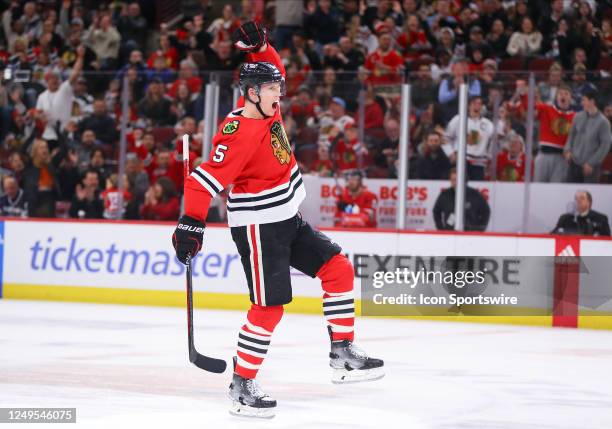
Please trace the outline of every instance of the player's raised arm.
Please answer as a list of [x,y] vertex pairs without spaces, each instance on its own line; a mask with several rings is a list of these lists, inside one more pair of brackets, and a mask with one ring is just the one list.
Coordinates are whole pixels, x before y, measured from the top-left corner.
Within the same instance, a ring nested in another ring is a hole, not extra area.
[[283,77],[286,77],[285,69],[279,55],[273,46],[269,44],[267,39],[266,30],[261,28],[256,22],[252,21],[244,24],[237,30],[234,35],[236,48],[249,53],[247,58],[249,62],[269,62],[276,66],[281,73]]

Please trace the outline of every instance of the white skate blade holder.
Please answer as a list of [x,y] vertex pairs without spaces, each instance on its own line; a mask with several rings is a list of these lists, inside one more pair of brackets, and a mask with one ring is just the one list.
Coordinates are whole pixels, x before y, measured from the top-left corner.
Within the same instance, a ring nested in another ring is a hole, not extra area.
[[343,384],[354,383],[377,380],[383,378],[385,374],[383,368],[379,367],[365,370],[349,370],[342,368],[332,368],[332,383],[337,384]]
[[251,418],[257,418],[270,419],[275,416],[275,408],[257,408],[246,405],[244,405],[237,401],[232,401],[231,407],[229,411],[232,415],[240,417]]

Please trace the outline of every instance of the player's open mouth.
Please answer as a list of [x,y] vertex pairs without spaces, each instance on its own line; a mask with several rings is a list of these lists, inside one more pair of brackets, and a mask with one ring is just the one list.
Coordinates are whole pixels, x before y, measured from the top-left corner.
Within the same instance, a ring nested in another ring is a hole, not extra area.
[[278,105],[278,102],[273,102],[272,105],[273,109],[276,109]]

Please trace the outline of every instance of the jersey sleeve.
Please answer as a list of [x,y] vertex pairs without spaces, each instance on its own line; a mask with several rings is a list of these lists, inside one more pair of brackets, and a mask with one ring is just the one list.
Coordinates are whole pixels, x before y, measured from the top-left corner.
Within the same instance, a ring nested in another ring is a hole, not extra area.
[[250,134],[245,130],[231,132],[232,129],[241,127],[240,121],[236,119],[227,123],[214,139],[213,146],[209,159],[194,169],[185,182],[185,214],[196,219],[204,221],[207,215],[211,200],[218,194],[228,187],[241,172],[246,164],[252,156],[256,147]]
[[251,62],[269,62],[275,65],[281,73],[284,78],[286,77],[286,73],[285,68],[278,53],[274,47],[268,42],[266,48],[263,52],[254,52],[249,54],[247,58]]

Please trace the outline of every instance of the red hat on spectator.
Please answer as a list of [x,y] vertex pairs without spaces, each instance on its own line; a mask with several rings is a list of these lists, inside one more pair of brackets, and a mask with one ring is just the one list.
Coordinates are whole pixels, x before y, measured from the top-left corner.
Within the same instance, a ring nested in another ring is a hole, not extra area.
[[377,36],[379,36],[383,34],[390,33],[391,31],[391,29],[387,24],[383,22],[379,22],[375,27],[375,32]]

